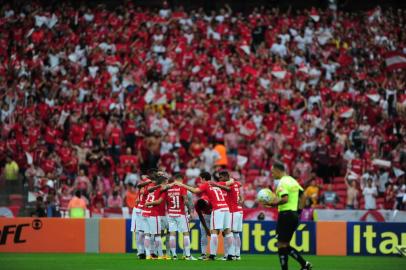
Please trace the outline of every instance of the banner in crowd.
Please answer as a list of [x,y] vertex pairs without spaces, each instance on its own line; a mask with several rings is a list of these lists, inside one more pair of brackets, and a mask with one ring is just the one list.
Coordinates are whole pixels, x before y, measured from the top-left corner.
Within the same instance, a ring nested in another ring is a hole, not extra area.
[[339,221],[356,222],[360,221],[375,222],[401,222],[406,223],[406,211],[390,210],[341,210],[317,209],[317,217],[318,221]]

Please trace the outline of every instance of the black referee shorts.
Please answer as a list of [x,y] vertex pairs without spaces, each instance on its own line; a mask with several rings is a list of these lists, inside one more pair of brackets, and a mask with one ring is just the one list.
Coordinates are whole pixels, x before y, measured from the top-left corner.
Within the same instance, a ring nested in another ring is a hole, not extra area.
[[299,216],[297,212],[298,211],[283,211],[279,213],[276,230],[278,237],[278,241],[280,242],[284,242],[289,243],[291,240],[296,229],[297,229],[299,222]]

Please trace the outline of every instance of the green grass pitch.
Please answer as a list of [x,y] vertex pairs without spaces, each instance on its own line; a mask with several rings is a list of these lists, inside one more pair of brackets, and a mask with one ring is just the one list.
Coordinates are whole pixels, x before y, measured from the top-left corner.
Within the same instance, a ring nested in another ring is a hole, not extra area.
[[[181,260],[175,261],[143,261],[136,259],[135,254],[22,254],[0,253],[0,270],[78,270],[82,269],[91,270],[184,270],[238,270],[280,270],[277,255],[243,255],[241,261],[185,261]],[[394,257],[350,257],[306,256],[306,258],[312,262],[315,270],[406,270],[406,258]],[[290,269],[296,270],[300,269],[299,265],[290,257],[289,262]]]

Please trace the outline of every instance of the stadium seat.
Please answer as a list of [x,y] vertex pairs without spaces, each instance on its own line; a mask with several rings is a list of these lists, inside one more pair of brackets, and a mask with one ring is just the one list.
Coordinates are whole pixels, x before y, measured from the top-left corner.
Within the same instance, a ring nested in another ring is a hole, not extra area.
[[22,207],[24,206],[24,197],[20,194],[12,194],[10,195],[9,196],[9,201],[10,205],[12,205]]

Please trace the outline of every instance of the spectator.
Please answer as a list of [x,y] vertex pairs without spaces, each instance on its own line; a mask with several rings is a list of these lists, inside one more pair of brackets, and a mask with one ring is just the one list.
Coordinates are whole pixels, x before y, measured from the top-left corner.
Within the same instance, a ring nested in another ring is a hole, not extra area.
[[43,197],[42,196],[38,196],[36,199],[35,209],[34,212],[31,213],[31,217],[45,217],[47,216],[46,209]]
[[137,171],[137,169],[135,165],[132,165],[131,167],[131,171],[126,173],[125,180],[124,179],[124,184],[128,185],[130,184],[134,186],[136,186],[138,183],[140,179],[140,177]]
[[390,183],[388,183],[386,187],[386,189],[384,195],[384,209],[390,210],[394,209],[394,207],[396,199],[396,194],[394,190],[393,185]]
[[123,200],[121,196],[120,194],[119,196],[118,190],[114,190],[112,194],[109,197],[107,203],[108,207],[113,208],[119,208],[123,207]]
[[127,191],[126,192],[124,200],[125,204],[129,209],[133,209],[136,206],[137,200],[138,195],[136,191],[136,187],[134,185],[130,184],[129,183],[129,187]]
[[218,143],[214,148],[214,150],[218,153],[219,157],[215,163],[215,166],[219,167],[226,168],[228,164],[228,160],[226,147],[222,143]]
[[404,177],[403,177],[399,179],[395,189],[396,193],[396,209],[400,210],[404,210],[406,205],[404,201],[404,198],[406,194],[406,185],[404,179]]
[[13,159],[11,155],[7,155],[6,160],[6,162],[3,173],[3,177],[5,180],[6,185],[6,189],[11,193],[18,193],[20,184],[19,181],[19,167],[16,161],[14,160]]
[[314,212],[313,203],[311,199],[307,199],[306,202],[305,206],[300,216],[300,221],[313,221],[314,219]]
[[63,211],[64,211],[68,210],[68,206],[70,201],[72,198],[72,197],[71,193],[70,188],[65,185],[63,185],[60,190],[59,195],[60,210]]
[[269,171],[263,170],[261,170],[261,174],[259,176],[255,178],[254,182],[254,186],[255,186],[257,191],[258,191],[263,188],[267,188],[273,185],[270,183],[269,178]]
[[79,172],[79,174],[76,179],[74,183],[73,188],[79,190],[83,196],[84,195],[85,197],[89,196],[92,189],[92,186],[89,179],[85,174],[85,170],[84,169],[80,169]]
[[363,193],[365,204],[365,209],[367,210],[371,210],[376,209],[376,198],[378,195],[378,194],[376,186],[373,185],[373,181],[371,178],[367,180],[367,184],[365,188],[364,186]]
[[202,161],[204,170],[211,173],[213,170],[214,166],[216,162],[220,157],[220,156],[218,152],[214,150],[214,145],[213,143],[209,143],[207,147],[205,147],[203,152],[201,153],[200,158]]
[[56,195],[54,189],[52,189],[47,196],[46,203],[46,209],[47,217],[61,217],[61,213],[60,213]]
[[315,179],[311,179],[310,183],[306,189],[305,188],[304,194],[308,200],[309,199],[311,202],[311,206],[313,207],[317,206],[319,199],[319,188],[317,184]]
[[196,178],[200,176],[201,170],[199,167],[199,160],[195,159],[193,159],[189,162],[188,167],[185,173],[187,179],[187,183],[192,186],[195,185]]
[[358,208],[358,194],[357,183],[354,179],[349,182],[347,178],[348,177],[346,177],[347,193],[346,209],[354,209]]
[[260,212],[257,217],[257,220],[260,221],[264,221],[265,220],[265,216],[264,212]]
[[328,208],[336,208],[337,202],[338,204],[340,200],[339,197],[335,191],[333,191],[333,186],[330,182],[327,187],[327,190],[322,193],[320,197],[320,204],[325,207]]
[[82,197],[81,191],[79,190],[78,189],[75,193],[74,197],[70,200],[68,205],[69,217],[74,218],[84,218],[85,216],[85,212],[87,208],[87,206],[86,202]]
[[106,206],[105,198],[104,197],[102,192],[99,191],[95,193],[91,200],[91,205],[92,213],[102,214],[104,213],[104,209]]

